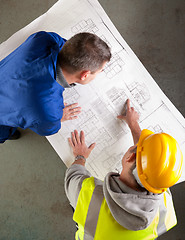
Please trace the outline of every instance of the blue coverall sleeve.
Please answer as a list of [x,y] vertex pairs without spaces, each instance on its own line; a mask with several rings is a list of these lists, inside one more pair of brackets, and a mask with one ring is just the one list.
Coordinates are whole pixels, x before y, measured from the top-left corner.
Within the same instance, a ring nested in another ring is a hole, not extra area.
[[31,130],[42,136],[47,136],[52,135],[56,133],[60,130],[61,126],[61,121],[56,121],[58,122],[46,122],[38,124],[33,125],[35,126],[30,127]]
[[[41,31],[37,32],[29,36],[27,40],[31,39],[30,38],[34,39],[34,38],[38,39],[38,37],[44,41],[47,37],[51,36],[59,47],[60,51],[61,50],[64,44],[67,40],[61,37],[61,36],[54,32],[50,32]],[[41,40],[40,42],[42,42]]]
[[[45,117],[39,119],[39,122],[34,123],[31,127],[28,127],[32,130],[38,134],[42,136],[47,136],[52,135],[58,132],[61,127],[61,123],[60,119],[55,121],[48,119],[46,121]],[[39,41],[42,45],[42,41],[46,41],[46,39],[49,43],[49,40],[47,39],[49,39],[53,40],[51,42],[53,45],[53,41],[58,45],[59,49],[61,49],[66,41],[66,40],[59,36],[58,33],[41,31],[36,33],[29,37],[31,37],[37,39],[39,39]],[[54,108],[59,106],[57,105],[52,107],[54,107]],[[62,112],[61,114],[61,119],[62,117]],[[48,78],[44,79],[47,80],[47,79]],[[48,110],[49,112],[49,107]],[[43,121],[41,120],[44,119]],[[54,116],[55,118],[55,115]],[[57,117],[58,119],[58,116]]]
[[56,33],[52,32],[48,32],[48,34],[52,36],[55,40],[56,42],[59,46],[60,49],[60,51],[66,41],[67,40],[61,37],[59,37],[61,36]]

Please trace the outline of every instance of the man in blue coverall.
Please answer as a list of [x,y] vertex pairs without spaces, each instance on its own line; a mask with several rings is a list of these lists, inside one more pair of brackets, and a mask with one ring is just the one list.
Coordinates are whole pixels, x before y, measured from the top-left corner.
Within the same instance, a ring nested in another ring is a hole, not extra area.
[[43,31],[32,34],[29,38],[10,54],[0,62],[0,143],[4,142],[8,139],[16,139],[20,137],[20,133],[16,128],[19,127],[24,129],[28,128],[40,135],[45,136],[57,133],[60,128],[63,121],[75,119],[80,112],[80,108],[77,102],[66,107],[63,100],[63,92],[65,88],[70,87],[76,83],[82,84],[86,84],[93,80],[98,73],[102,71],[106,63],[110,60],[111,56],[110,49],[107,44],[96,35],[89,33],[80,33],[75,35],[67,41],[54,32],[46,32]]

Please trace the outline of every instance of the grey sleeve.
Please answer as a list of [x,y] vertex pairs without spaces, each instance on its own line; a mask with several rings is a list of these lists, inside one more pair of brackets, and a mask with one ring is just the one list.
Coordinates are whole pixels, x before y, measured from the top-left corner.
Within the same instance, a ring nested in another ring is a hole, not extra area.
[[71,205],[75,208],[77,203],[79,193],[81,189],[82,183],[85,178],[87,178],[91,177],[91,175],[89,171],[83,166],[78,164],[75,164],[66,170],[66,171],[64,183],[65,187],[65,191],[67,196],[69,200]]

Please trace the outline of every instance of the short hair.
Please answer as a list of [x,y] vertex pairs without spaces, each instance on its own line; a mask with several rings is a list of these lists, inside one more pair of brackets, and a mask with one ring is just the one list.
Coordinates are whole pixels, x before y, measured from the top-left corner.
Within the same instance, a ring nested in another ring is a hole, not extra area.
[[58,56],[59,65],[67,71],[71,73],[73,73],[79,71],[88,70],[92,72],[95,72],[101,68],[104,62],[106,62],[110,61],[111,56],[111,52],[109,46],[100,38],[96,35],[91,33],[83,32],[84,33],[79,33],[75,35],[67,41],[66,42],[60,52]]

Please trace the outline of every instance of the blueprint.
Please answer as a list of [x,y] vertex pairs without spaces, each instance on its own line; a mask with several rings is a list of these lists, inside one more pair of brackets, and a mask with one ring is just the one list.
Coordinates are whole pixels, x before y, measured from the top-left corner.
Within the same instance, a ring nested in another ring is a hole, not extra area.
[[[47,138],[68,168],[74,160],[67,138],[71,136],[71,132],[75,129],[84,131],[87,144],[96,142],[96,146],[87,161],[87,169],[95,176],[102,180],[109,171],[121,171],[121,160],[123,155],[133,143],[132,137],[129,129],[125,122],[117,119],[117,115],[124,113],[124,105],[128,97],[131,101],[131,105],[136,109],[140,116],[139,122],[142,129],[149,129],[155,132],[165,132],[171,135],[177,140],[183,151],[184,159],[185,157],[185,120],[181,114],[164,94],[130,48],[116,29],[100,5],[97,0],[60,0],[46,13],[18,32],[0,46],[1,59],[7,55],[18,46],[32,33],[40,30],[55,31],[63,37],[67,39],[79,32],[90,32],[96,34],[101,38],[110,46],[112,53],[112,58],[110,62],[106,64],[104,71],[99,74],[92,82],[86,85],[78,85],[64,91],[64,100],[69,104],[77,102],[82,107],[82,111],[77,119],[70,121],[64,122],[61,129],[58,133]],[[185,180],[185,168],[184,170],[180,182]]]

